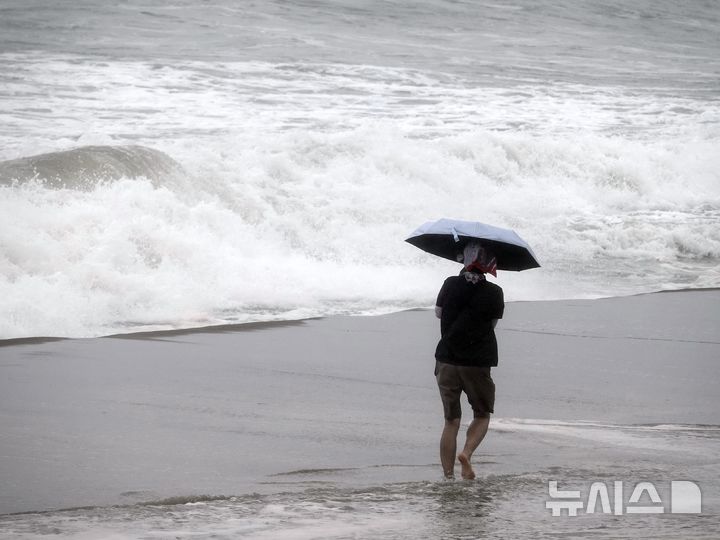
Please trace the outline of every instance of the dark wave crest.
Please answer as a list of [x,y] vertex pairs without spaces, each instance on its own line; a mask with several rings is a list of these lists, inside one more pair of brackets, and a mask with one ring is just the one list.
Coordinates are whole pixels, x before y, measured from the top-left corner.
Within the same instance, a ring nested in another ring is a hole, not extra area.
[[179,163],[163,152],[137,145],[125,146],[86,146],[64,151],[42,154],[0,162],[0,185],[16,185],[34,181],[42,183],[45,187],[57,189],[71,189],[88,190],[94,188],[98,183],[125,178],[145,178],[156,180],[172,175],[182,175],[183,170]]

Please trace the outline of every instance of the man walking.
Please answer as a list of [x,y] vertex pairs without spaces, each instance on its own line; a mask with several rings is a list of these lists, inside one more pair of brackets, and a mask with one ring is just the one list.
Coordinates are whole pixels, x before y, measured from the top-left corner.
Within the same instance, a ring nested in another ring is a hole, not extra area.
[[498,319],[502,318],[504,309],[503,291],[500,287],[486,280],[486,273],[496,276],[496,258],[477,242],[471,242],[464,248],[463,259],[464,267],[460,275],[447,278],[439,293],[435,308],[437,317],[441,319],[441,337],[435,353],[436,363],[435,373],[443,405],[445,421],[440,444],[440,453],[444,476],[449,479],[454,478],[454,466],[457,448],[457,437],[460,426],[461,412],[460,400],[462,392],[466,394],[473,411],[474,417],[468,428],[464,447],[457,457],[461,465],[461,474],[464,479],[475,479],[475,473],[471,464],[472,455],[487,433],[490,417],[494,410],[495,386],[489,370],[498,364],[498,351],[494,329]]

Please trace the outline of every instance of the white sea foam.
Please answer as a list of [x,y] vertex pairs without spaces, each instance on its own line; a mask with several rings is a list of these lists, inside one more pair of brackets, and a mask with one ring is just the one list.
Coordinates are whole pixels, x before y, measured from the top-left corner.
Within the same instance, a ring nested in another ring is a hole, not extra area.
[[173,506],[149,507],[103,508],[7,518],[0,533],[0,539],[26,540],[46,538],[48,533],[57,538],[80,540],[127,540],[141,538],[235,538],[308,540],[318,538],[354,538],[370,536],[381,536],[385,538],[409,538],[408,527],[419,532],[422,516],[412,512],[402,500],[387,500],[384,505],[362,500],[310,500],[281,498],[278,502],[250,503],[233,498],[217,503],[190,503]]
[[[525,432],[553,438],[558,436],[588,441],[595,445],[600,444],[623,447],[672,452],[688,455],[714,456],[720,446],[720,429],[716,426],[677,424],[640,425],[628,425],[587,421],[567,421],[542,419],[496,418],[491,425],[493,430],[501,432]],[[703,438],[700,444],[693,444],[693,439]]]
[[9,159],[89,145],[140,144],[164,152],[188,171],[187,177],[107,180],[90,191],[48,190],[34,183],[0,189],[0,337],[43,335],[86,336],[136,330],[341,313],[375,313],[431,304],[440,281],[457,266],[424,254],[401,241],[421,222],[440,217],[479,220],[516,229],[533,247],[544,268],[519,274],[502,273],[499,279],[508,299],[588,297],[720,284],[720,198],[717,103],[575,85],[475,86],[454,75],[384,67],[248,62],[188,62],[172,65],[5,53],[0,59],[17,76],[7,79],[6,123],[0,127],[1,157]]

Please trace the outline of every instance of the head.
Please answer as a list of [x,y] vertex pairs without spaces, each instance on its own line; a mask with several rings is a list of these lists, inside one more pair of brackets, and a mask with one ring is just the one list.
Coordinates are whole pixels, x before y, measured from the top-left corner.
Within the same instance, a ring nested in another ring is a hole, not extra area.
[[462,261],[464,266],[464,270],[470,272],[489,273],[496,277],[497,265],[495,256],[486,248],[476,241],[471,241],[464,248]]

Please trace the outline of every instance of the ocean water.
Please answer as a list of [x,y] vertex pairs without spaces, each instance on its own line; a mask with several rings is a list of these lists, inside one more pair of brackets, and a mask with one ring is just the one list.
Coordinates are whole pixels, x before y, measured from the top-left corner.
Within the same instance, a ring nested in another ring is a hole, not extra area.
[[459,270],[454,264],[425,254],[402,241],[421,222],[442,217],[477,220],[514,229],[533,246],[543,268],[497,276],[509,300],[610,296],[664,289],[720,286],[720,37],[720,6],[714,1],[565,2],[341,1],[196,2],[173,0],[52,2],[4,0],[0,6],[0,336],[83,336],[341,313],[377,313],[431,305],[442,278]]
[[[718,517],[714,515],[655,513],[615,516],[602,511],[598,502],[595,513],[553,517],[549,512],[538,512],[544,505],[548,477],[559,479],[559,486],[581,487],[589,471],[565,475],[556,468],[536,473],[491,475],[480,482],[409,482],[362,488],[328,487],[321,481],[299,493],[290,491],[268,495],[256,494],[240,496],[202,496],[162,500],[127,506],[71,509],[61,512],[0,517],[0,539],[35,540],[48,538],[85,540],[216,539],[250,538],[279,540],[348,539],[382,538],[388,540],[434,539],[471,540],[490,538],[597,538],[614,540],[640,538],[666,539],[689,538],[711,540],[717,537]],[[598,482],[611,486],[618,473],[632,474],[630,470],[609,469],[593,473]],[[639,479],[627,475],[625,502]],[[668,490],[657,481],[659,496],[669,501]],[[583,504],[588,501],[588,488],[580,489]],[[307,471],[308,475],[322,476],[323,471]]]

